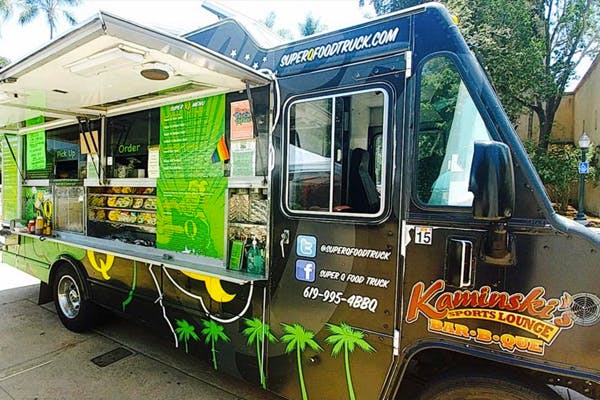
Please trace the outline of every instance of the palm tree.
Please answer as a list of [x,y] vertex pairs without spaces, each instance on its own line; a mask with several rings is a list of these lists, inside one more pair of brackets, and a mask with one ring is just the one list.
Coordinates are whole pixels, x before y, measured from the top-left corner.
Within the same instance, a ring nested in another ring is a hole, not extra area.
[[307,346],[316,351],[323,351],[323,348],[313,339],[315,335],[313,331],[307,330],[302,326],[296,323],[292,325],[282,323],[281,325],[286,333],[281,337],[281,341],[288,344],[285,349],[285,353],[290,353],[295,350],[296,350],[298,372],[302,397],[303,400],[308,400],[302,368],[301,357],[302,352],[306,349]]
[[276,15],[274,11],[270,11],[260,22],[266,26],[267,28],[271,29],[274,27],[276,18]]
[[327,28],[327,26],[321,23],[320,18],[314,18],[310,12],[306,14],[304,22],[298,24],[298,26],[301,36],[309,36],[321,32]]
[[248,337],[247,344],[249,345],[256,344],[256,351],[261,384],[264,390],[266,387],[266,381],[265,374],[263,369],[261,353],[261,346],[265,338],[266,337],[269,342],[273,343],[277,341],[277,338],[270,332],[270,328],[268,324],[264,324],[261,319],[255,317],[252,319],[245,319],[246,328],[241,332]]
[[64,6],[71,7],[78,6],[82,0],[19,0],[17,4],[22,8],[22,10],[18,18],[19,23],[22,25],[32,22],[40,13],[40,12],[44,14],[50,30],[50,39],[53,39],[57,26],[58,21],[61,16],[71,25],[75,25],[77,22],[71,12],[63,8]]
[[187,322],[186,320],[176,320],[177,327],[175,330],[178,336],[179,341],[184,341],[185,345],[185,350],[188,354],[188,342],[190,338],[196,341],[200,340],[198,336],[195,332],[195,327]]
[[12,1],[10,0],[0,0],[0,15],[2,19],[6,19],[11,13],[12,9]]
[[350,400],[354,400],[356,399],[354,391],[350,369],[349,356],[354,350],[356,345],[365,352],[372,352],[376,350],[364,339],[364,333],[355,329],[344,323],[337,325],[327,323],[331,335],[324,340],[329,344],[334,345],[332,351],[332,356],[337,356],[343,347],[344,351],[344,361],[347,384]]
[[213,362],[213,366],[216,371],[218,369],[216,355],[215,344],[218,340],[222,340],[226,342],[230,342],[230,338],[224,333],[224,327],[212,320],[202,320],[204,327],[201,332],[205,337],[205,344],[211,343],[211,347]]

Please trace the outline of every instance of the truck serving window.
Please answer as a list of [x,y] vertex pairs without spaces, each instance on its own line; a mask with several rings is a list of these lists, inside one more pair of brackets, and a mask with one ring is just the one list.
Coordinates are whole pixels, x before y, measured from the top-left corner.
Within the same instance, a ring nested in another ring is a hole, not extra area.
[[374,216],[382,211],[387,168],[382,163],[386,163],[387,94],[381,90],[370,90],[350,94],[297,101],[291,105],[289,115],[289,128],[287,137],[286,204],[289,211],[293,213],[338,214],[342,213]]
[[148,146],[159,145],[160,108],[151,109],[108,118],[107,125],[108,146],[107,153],[111,160],[110,164],[111,168],[107,171],[108,176],[114,178],[143,178],[147,176],[148,154]]
[[418,199],[421,203],[431,206],[461,206],[468,207],[472,205],[473,194],[468,191],[470,171],[475,141],[490,141],[491,137],[469,93],[452,61],[445,57],[436,57],[426,62],[421,72],[419,113],[416,186]]

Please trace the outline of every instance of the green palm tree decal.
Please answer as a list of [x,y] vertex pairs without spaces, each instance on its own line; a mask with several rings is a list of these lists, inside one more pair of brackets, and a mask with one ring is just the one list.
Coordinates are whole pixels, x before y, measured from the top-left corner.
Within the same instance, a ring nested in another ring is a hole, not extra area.
[[203,325],[204,327],[201,332],[205,337],[205,344],[211,343],[211,349],[214,369],[217,370],[218,369],[216,355],[215,345],[217,341],[222,340],[226,342],[230,342],[230,339],[224,331],[224,327],[212,320],[202,320]]
[[266,390],[266,379],[262,363],[261,351],[261,346],[265,338],[272,343],[276,342],[277,338],[270,332],[270,328],[268,324],[264,324],[261,319],[255,317],[252,319],[245,319],[246,328],[241,332],[248,337],[247,344],[250,345],[256,344],[256,352],[261,385]]
[[188,354],[188,342],[190,338],[196,341],[200,339],[195,332],[195,327],[187,322],[186,320],[176,320],[177,327],[175,330],[178,335],[179,341],[183,341],[185,344],[185,350]]
[[366,352],[374,352],[375,350],[364,338],[364,333],[354,329],[345,323],[340,323],[340,325],[328,324],[327,325],[331,335],[325,339],[326,343],[334,345],[331,352],[332,356],[337,356],[343,348],[344,352],[344,361],[347,384],[350,400],[354,400],[356,399],[352,382],[349,359],[349,355],[354,352],[356,346]]
[[281,338],[281,341],[288,344],[285,349],[285,353],[290,353],[295,350],[296,350],[298,372],[301,390],[302,398],[304,400],[308,399],[302,368],[301,357],[302,352],[306,349],[307,346],[316,351],[323,351],[323,348],[313,339],[315,335],[313,331],[307,330],[301,325],[296,323],[292,325],[281,323],[285,333]]

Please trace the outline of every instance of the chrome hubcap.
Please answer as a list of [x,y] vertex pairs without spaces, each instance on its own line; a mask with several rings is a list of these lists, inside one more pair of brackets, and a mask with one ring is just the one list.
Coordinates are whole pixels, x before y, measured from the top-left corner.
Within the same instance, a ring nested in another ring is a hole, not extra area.
[[71,276],[65,275],[59,280],[57,291],[58,302],[63,315],[71,319],[76,318],[79,312],[81,299],[80,296],[80,292],[76,282]]

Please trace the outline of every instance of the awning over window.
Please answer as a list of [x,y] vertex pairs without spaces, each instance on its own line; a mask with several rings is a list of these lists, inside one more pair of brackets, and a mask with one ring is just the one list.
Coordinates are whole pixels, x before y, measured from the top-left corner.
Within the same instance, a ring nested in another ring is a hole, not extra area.
[[[269,79],[258,72],[211,50],[181,38],[146,28],[106,13],[101,12],[94,18],[64,35],[27,57],[0,70],[0,132],[14,132],[25,133],[33,129],[48,128],[76,121],[77,116],[97,117],[103,115],[112,115],[215,94],[246,89],[246,81],[251,87],[269,84]],[[39,121],[34,128],[25,122],[35,118]]]

